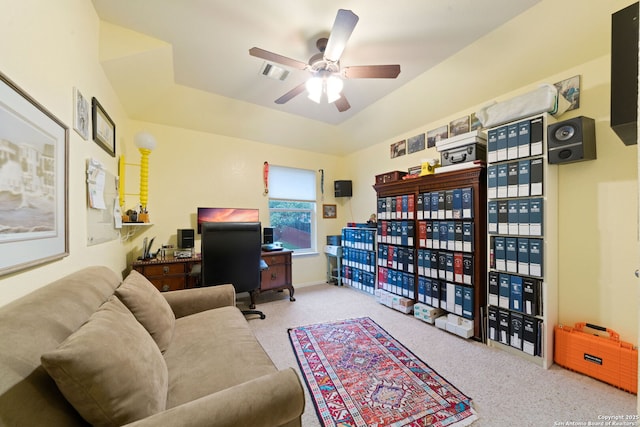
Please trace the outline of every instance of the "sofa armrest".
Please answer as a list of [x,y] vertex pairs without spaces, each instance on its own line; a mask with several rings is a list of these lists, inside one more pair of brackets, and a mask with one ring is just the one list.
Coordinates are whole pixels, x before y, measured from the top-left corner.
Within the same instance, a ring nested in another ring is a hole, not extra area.
[[194,400],[126,425],[130,427],[159,426],[177,425],[195,427],[234,427],[241,426],[264,427],[280,426],[300,418],[304,410],[305,403],[304,390],[296,371],[292,368],[288,368]]
[[236,302],[236,296],[234,286],[229,284],[210,286],[211,287],[194,288],[164,292],[162,294],[169,304],[177,318],[212,309],[227,306],[235,306]]

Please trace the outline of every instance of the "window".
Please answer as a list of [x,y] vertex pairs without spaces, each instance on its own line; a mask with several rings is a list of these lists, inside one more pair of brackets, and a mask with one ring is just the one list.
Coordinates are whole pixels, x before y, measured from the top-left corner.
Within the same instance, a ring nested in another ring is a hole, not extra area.
[[274,231],[274,241],[281,242],[284,248],[293,250],[297,253],[316,252],[316,200],[316,176],[314,171],[276,166],[271,166],[269,176],[269,206],[270,224]]

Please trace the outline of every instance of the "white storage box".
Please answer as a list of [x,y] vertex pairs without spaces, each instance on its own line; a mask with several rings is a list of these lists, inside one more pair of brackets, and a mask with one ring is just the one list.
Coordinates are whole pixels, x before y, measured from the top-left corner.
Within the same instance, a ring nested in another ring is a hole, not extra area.
[[440,316],[435,319],[435,326],[441,329],[446,330],[447,328],[447,316]]
[[415,317],[430,324],[434,324],[436,318],[441,316],[445,312],[441,309],[437,308],[421,303],[416,303],[413,307],[414,318]]
[[441,140],[436,142],[436,150],[439,152],[447,151],[448,150],[473,144],[481,144],[486,145],[487,137],[486,131],[481,130],[476,130],[469,132]]
[[447,316],[446,330],[464,338],[469,338],[473,336],[474,324],[472,320],[465,319],[461,317],[454,314],[449,313]]

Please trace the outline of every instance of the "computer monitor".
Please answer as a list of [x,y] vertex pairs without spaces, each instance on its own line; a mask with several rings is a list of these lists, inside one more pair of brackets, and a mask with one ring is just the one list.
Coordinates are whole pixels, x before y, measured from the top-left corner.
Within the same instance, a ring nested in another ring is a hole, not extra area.
[[197,232],[201,235],[202,224],[208,222],[259,222],[259,209],[241,208],[223,208],[201,207],[197,207]]

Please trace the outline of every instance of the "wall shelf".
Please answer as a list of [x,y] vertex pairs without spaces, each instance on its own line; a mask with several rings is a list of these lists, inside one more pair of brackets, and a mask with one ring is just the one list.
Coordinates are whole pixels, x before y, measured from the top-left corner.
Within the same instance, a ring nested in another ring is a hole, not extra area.
[[[140,231],[149,227],[153,225],[153,223],[141,223],[123,222],[120,231],[121,237],[121,241],[126,241],[134,236]],[[124,235],[122,234],[124,230]]]

